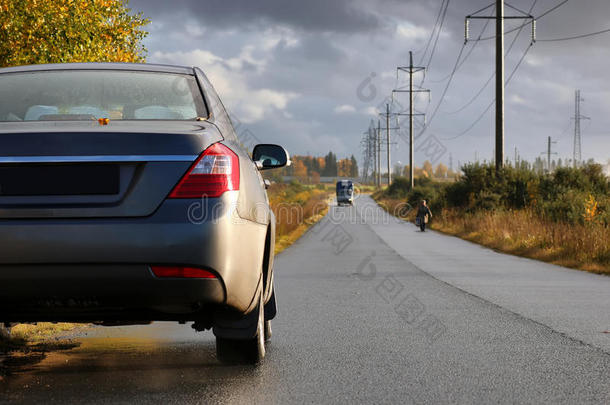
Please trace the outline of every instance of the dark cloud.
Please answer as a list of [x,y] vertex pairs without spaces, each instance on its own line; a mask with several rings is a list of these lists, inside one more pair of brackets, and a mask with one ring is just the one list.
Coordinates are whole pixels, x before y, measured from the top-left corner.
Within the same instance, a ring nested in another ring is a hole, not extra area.
[[279,24],[301,29],[313,31],[346,32],[359,32],[380,28],[381,22],[377,16],[361,6],[360,2],[352,0],[317,0],[297,1],[275,0],[188,0],[178,1],[156,0],[130,0],[130,6],[135,10],[143,10],[146,16],[153,18],[163,17],[178,12],[200,21],[207,26],[219,27],[225,29],[237,29],[247,27],[263,27],[270,24]]
[[[415,61],[419,62],[443,0],[256,0],[194,1],[130,0],[130,6],[153,20],[147,45],[151,53],[202,50],[222,58],[230,69],[229,59],[238,57],[245,46],[253,47],[252,60],[244,59],[237,68],[250,89],[267,89],[298,94],[282,112],[275,111],[251,126],[259,137],[283,143],[295,153],[326,153],[331,146],[341,155],[359,154],[358,140],[372,117],[364,113],[365,109],[379,104],[403,78],[396,79],[396,66],[406,64],[409,50],[415,51]],[[559,140],[556,149],[562,158],[570,157],[574,89],[580,88],[584,97],[583,112],[592,118],[583,129],[583,154],[601,159],[610,149],[606,128],[610,125],[610,85],[607,79],[610,35],[565,42],[538,42],[531,49],[506,91],[506,150],[512,152],[516,146],[521,155],[532,161],[544,149],[547,135]],[[448,138],[468,128],[494,98],[493,80],[485,89],[481,88],[494,71],[494,40],[467,44],[468,58],[456,73],[428,132],[442,138]],[[493,0],[451,0],[424,86],[431,89],[432,101],[420,97],[416,107],[429,113],[434,111],[447,82],[443,80],[451,71],[463,43],[464,16],[490,4]],[[610,28],[610,2],[606,0],[572,0],[538,21],[538,39],[556,38]],[[481,159],[493,156],[493,107],[467,134],[443,143],[453,155],[454,163],[473,159],[475,149]],[[529,45],[529,27],[523,30],[506,60],[506,76],[510,74]],[[537,16],[559,4],[562,0],[514,0],[510,3],[526,12],[535,3],[532,15]],[[357,88],[373,71],[377,97],[370,103],[357,96]],[[392,153],[394,162],[407,160],[407,145],[399,141]],[[356,113],[339,115],[333,110],[342,104],[356,108]],[[477,37],[485,22],[478,21],[471,24],[471,37]],[[262,44],[274,35],[280,39],[270,47]],[[493,23],[489,23],[483,36],[493,35]],[[506,36],[506,46],[512,43],[513,33]],[[507,30],[518,22],[506,21]],[[406,106],[406,95],[397,95]],[[257,61],[264,61],[264,68],[260,70]],[[198,34],[192,29],[193,25],[202,29]],[[480,92],[474,103],[469,101]]]

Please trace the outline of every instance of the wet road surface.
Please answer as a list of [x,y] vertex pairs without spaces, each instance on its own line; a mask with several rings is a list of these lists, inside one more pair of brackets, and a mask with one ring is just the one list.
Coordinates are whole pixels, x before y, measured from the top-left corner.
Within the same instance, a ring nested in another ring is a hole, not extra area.
[[[0,402],[5,403],[355,403],[610,403],[610,334],[602,334],[610,313],[610,277],[596,276],[503,255],[434,232],[418,233],[412,225],[399,223],[383,214],[367,197],[360,198],[354,207],[332,207],[332,213],[276,259],[275,273],[279,313],[265,361],[258,367],[224,366],[216,361],[214,341],[211,332],[195,333],[188,324],[158,323],[148,326],[94,328],[75,338],[75,346],[20,362],[18,358],[4,359],[11,373],[0,382]],[[577,287],[568,295],[570,282]],[[573,306],[566,305],[567,298],[575,301]],[[494,271],[486,272],[481,262]]]

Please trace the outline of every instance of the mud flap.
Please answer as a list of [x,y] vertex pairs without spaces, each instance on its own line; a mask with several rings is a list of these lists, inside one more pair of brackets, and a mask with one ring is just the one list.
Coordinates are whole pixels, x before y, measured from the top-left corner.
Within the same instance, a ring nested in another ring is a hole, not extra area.
[[255,337],[257,332],[258,314],[259,310],[258,308],[245,315],[240,314],[232,316],[225,316],[225,314],[214,317],[213,333],[217,337],[228,339],[235,339],[239,340],[246,339],[251,339]]
[[274,319],[277,313],[277,307],[275,295],[275,289],[273,289],[271,296],[269,300],[265,305],[264,308],[265,313],[264,314],[265,321],[268,321]]

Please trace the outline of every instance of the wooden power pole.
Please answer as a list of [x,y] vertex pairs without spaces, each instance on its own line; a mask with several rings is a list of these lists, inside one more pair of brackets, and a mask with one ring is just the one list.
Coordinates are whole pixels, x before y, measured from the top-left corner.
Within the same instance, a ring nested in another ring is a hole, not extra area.
[[532,28],[532,42],[535,42],[535,20],[533,16],[515,8],[509,5],[508,6],[522,14],[518,16],[505,16],[504,11],[504,0],[496,0],[495,4],[496,8],[496,16],[485,16],[475,15],[493,6],[493,4],[478,11],[471,15],[466,16],[465,36],[465,40],[468,41],[470,19],[496,19],[496,33],[495,37],[496,47],[496,72],[495,76],[496,92],[495,105],[496,109],[495,114],[495,160],[496,172],[500,171],[504,162],[504,145],[505,141],[504,130],[504,99],[505,89],[504,66],[504,19],[527,19],[531,20]]

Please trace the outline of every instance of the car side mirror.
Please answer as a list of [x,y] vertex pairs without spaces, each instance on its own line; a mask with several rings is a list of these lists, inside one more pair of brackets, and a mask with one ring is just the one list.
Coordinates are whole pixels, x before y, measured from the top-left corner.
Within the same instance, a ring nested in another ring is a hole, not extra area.
[[265,170],[283,167],[291,164],[288,152],[282,146],[271,144],[259,144],[254,147],[252,155],[252,160],[256,163],[258,170]]

